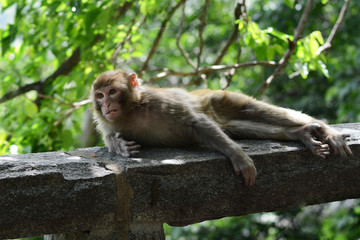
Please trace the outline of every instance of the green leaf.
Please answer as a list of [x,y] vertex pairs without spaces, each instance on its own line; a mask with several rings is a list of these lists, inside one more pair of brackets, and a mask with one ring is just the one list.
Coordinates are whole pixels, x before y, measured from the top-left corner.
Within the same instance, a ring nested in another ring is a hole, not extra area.
[[112,14],[113,9],[109,6],[107,6],[102,9],[100,14],[98,15],[97,20],[99,25],[97,26],[102,29],[106,29],[106,27],[109,21]]
[[143,14],[145,15],[152,14],[156,11],[157,7],[156,2],[155,0],[142,0],[138,3],[140,4],[140,9],[142,13]]
[[297,45],[296,52],[296,56],[301,59],[305,58],[306,54],[306,51],[303,45],[298,43]]
[[274,58],[275,53],[275,49],[274,48],[269,46],[269,47],[266,48],[267,60],[273,60]]
[[293,9],[295,4],[295,0],[284,0],[285,4],[292,9]]
[[320,43],[318,44],[323,45],[325,42],[322,35],[320,31],[315,31],[311,33],[310,36],[310,37],[315,39]]
[[55,18],[54,20],[50,21],[48,25],[47,26],[47,34],[49,39],[54,40],[56,38],[56,34],[58,31],[58,22]]
[[237,19],[235,22],[237,25],[238,23],[238,28],[240,32],[246,28],[247,24],[245,21],[246,20],[241,19]]
[[38,108],[36,104],[35,104],[29,100],[26,99],[25,102],[24,107],[25,113],[28,117],[32,118],[36,116],[38,112]]
[[15,40],[17,32],[17,27],[14,25],[10,25],[9,29],[8,34],[7,36],[1,39],[2,49],[2,56],[4,56],[6,52],[7,52],[11,45],[11,43]]
[[320,69],[324,75],[325,77],[330,78],[330,76],[329,72],[325,63],[320,60],[318,60],[318,63],[320,67]]
[[66,129],[62,131],[62,146],[65,150],[66,149],[70,148],[73,144],[73,139],[72,132],[70,130]]
[[94,9],[88,12],[85,17],[85,22],[86,32],[89,33],[91,31],[93,23],[94,23],[98,16],[101,12],[99,8],[95,8],[97,9]]
[[316,57],[317,55],[317,53],[316,53],[319,47],[319,45],[318,41],[314,38],[311,37],[309,41],[309,50],[311,54],[312,57]]
[[268,29],[267,27],[267,31],[266,29],[267,33],[268,33],[286,42],[287,42],[289,38],[289,35],[281,32],[271,27],[269,27]]
[[8,37],[6,37],[1,40],[2,52],[2,56],[4,56],[6,52],[7,52],[10,47],[11,41],[11,39],[8,35]]

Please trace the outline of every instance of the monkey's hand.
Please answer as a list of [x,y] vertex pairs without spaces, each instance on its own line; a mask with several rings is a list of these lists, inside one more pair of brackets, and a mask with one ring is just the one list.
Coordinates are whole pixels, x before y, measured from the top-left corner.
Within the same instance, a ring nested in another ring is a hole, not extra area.
[[245,184],[247,187],[251,187],[255,182],[256,177],[257,173],[255,166],[252,160],[249,156],[245,154],[241,148],[238,148],[236,154],[230,157],[232,163],[235,171],[236,175],[240,175],[240,171],[243,175]]
[[106,140],[106,144],[109,150],[109,152],[114,152],[121,155],[125,157],[129,157],[138,153],[141,146],[136,143],[137,142],[131,141],[127,141],[123,139],[121,133],[117,132],[115,135],[107,136]]

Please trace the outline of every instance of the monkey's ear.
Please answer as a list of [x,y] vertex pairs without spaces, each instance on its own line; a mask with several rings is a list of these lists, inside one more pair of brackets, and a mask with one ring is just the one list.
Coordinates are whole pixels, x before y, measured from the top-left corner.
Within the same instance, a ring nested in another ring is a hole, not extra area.
[[138,86],[139,84],[136,73],[131,73],[129,76],[129,81],[132,87]]

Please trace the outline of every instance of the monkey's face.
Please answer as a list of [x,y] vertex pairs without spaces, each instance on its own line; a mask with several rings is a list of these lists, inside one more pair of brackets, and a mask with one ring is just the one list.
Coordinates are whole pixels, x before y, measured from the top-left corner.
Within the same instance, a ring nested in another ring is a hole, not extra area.
[[137,102],[139,97],[139,85],[136,73],[129,74],[120,70],[115,71],[108,71],[103,73],[99,75],[97,79],[94,81],[91,94],[94,101],[94,107],[95,111],[101,114],[106,120],[110,122],[114,122],[126,117],[127,113],[131,110],[130,106],[132,102]]
[[109,122],[113,122],[121,117],[122,113],[123,94],[122,93],[121,89],[115,86],[107,86],[97,89],[94,93],[94,97],[98,109],[102,114]]

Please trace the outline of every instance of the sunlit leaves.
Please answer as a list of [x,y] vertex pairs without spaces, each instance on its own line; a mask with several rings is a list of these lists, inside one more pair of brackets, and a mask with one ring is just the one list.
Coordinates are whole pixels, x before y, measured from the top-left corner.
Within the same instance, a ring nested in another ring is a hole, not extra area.
[[295,51],[296,59],[292,59],[291,63],[296,71],[299,71],[303,78],[307,78],[309,71],[317,71],[327,77],[330,77],[326,64],[325,65],[326,60],[323,55],[316,53],[320,46],[324,44],[324,39],[319,31],[314,31],[309,36],[305,37],[298,41],[297,47]]
[[274,55],[274,51],[268,51],[267,49],[270,42],[270,38],[266,31],[259,28],[258,24],[254,22],[249,22],[247,23],[243,21],[239,21],[239,29],[244,35],[243,42],[244,40],[244,45],[254,50],[255,53],[258,60],[272,59]]
[[[244,45],[253,50],[258,60],[275,60],[281,58],[293,40],[293,36],[282,32],[272,27],[268,27],[267,29],[262,29],[254,22],[250,22],[248,23],[242,20],[236,20],[239,25],[239,29],[243,36]],[[291,74],[294,70],[299,72],[304,79],[307,78],[310,71],[318,71],[328,78],[330,76],[325,63],[326,61],[323,55],[319,55],[317,52],[320,46],[324,44],[324,40],[320,31],[315,31],[308,35],[298,41],[295,51],[295,57],[293,57],[290,63],[292,68],[288,68],[288,73]]]
[[277,30],[272,27],[268,27],[266,31],[271,35],[278,38],[279,39],[285,42],[286,42],[293,39],[293,37],[288,35],[288,34],[283,33]]
[[6,139],[8,135],[8,132],[3,129],[0,128],[0,155],[2,155],[7,153],[8,150],[9,152],[10,145],[8,141]]
[[295,4],[295,0],[284,0],[285,4],[292,9],[293,9]]
[[329,0],[321,0],[322,4],[326,4],[328,1]]
[[[153,44],[162,22],[169,10],[179,0],[166,0],[118,1],[106,0],[96,1],[64,0],[35,1],[23,0],[21,1],[1,1],[3,12],[16,4],[16,16],[0,30],[1,43],[0,76],[0,96],[23,85],[46,79],[80,46],[81,52],[81,62],[66,76],[60,76],[44,87],[43,93],[47,98],[35,103],[36,97],[29,96],[19,97],[0,105],[0,110],[4,119],[0,118],[0,126],[10,132],[9,143],[19,145],[19,152],[67,148],[72,144],[76,146],[81,124],[81,114],[85,107],[67,116],[71,103],[86,98],[92,81],[99,72],[117,67],[125,67],[138,71]],[[231,64],[255,60],[280,60],[291,44],[294,27],[301,11],[294,9],[300,3],[292,0],[255,2],[248,9],[248,18],[233,19],[234,2],[230,0],[210,2],[203,35],[204,45],[201,68],[212,64],[232,33],[235,20],[239,27],[238,41],[232,44],[220,64]],[[309,21],[309,26],[298,43],[282,77],[287,79],[283,85],[284,89],[298,88],[299,79],[289,80],[287,76],[297,74],[310,81],[312,75],[324,76],[337,85],[334,73],[341,72],[356,74],[356,69],[349,65],[344,66],[322,54],[318,55],[317,50],[324,42],[323,37],[330,26],[314,26],[317,22]],[[186,72],[193,71],[192,67],[187,63],[178,48],[176,42],[182,11],[179,9],[170,20],[156,51],[143,77],[144,81],[155,74],[154,70],[166,68]],[[198,29],[204,1],[187,1],[185,7],[185,18],[183,33],[180,42],[192,60],[196,62],[199,46]],[[241,90],[251,94],[261,81],[272,72],[272,68],[258,66],[247,69],[239,69],[232,79],[229,89],[237,91]],[[353,96],[357,85],[339,84],[327,96],[328,101],[341,96]],[[207,80],[207,87],[220,88],[220,79],[226,82],[225,72],[215,72]],[[160,85],[190,84],[194,79],[189,76],[179,79],[171,78],[156,82]],[[352,63],[358,62],[357,49],[349,48],[341,55]],[[332,5],[323,5],[319,2],[314,11],[328,7],[332,12],[328,17],[331,23],[335,22],[337,9]],[[343,103],[341,112],[346,113],[351,107]],[[335,70],[329,71],[329,63],[339,67]],[[338,37],[348,38],[343,43],[351,39],[349,35],[343,34]],[[114,52],[118,47],[120,51],[113,57]],[[353,7],[352,12],[356,13]]]
[[141,13],[145,15],[151,15],[159,11],[162,7],[167,6],[172,3],[171,1],[159,0],[141,0],[139,1],[140,9]]

